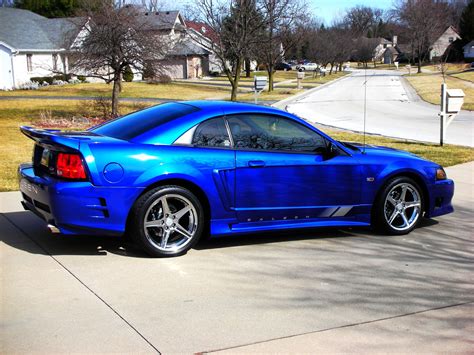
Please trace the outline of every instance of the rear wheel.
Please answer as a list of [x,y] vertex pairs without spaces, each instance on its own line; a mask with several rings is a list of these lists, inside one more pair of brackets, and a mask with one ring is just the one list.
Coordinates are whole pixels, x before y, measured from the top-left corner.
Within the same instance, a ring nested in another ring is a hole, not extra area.
[[386,184],[377,198],[374,208],[374,223],[377,228],[383,232],[394,235],[407,234],[415,228],[421,218],[423,209],[423,197],[421,189],[415,181],[407,177],[396,177]]
[[135,243],[150,255],[155,256],[175,256],[184,254],[198,241],[202,233],[204,222],[203,208],[196,196],[186,189],[178,186],[163,186],[151,190],[140,197],[136,202],[133,208],[130,233]]

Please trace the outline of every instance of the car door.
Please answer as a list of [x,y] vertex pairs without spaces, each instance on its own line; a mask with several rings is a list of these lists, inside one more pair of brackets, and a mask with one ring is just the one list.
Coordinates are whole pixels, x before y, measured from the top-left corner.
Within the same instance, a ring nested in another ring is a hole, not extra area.
[[236,153],[235,198],[235,208],[239,222],[254,222],[288,220],[309,220],[317,218],[345,218],[351,215],[352,207],[357,204],[360,197],[360,169],[354,158],[343,151],[336,148],[334,156],[326,156],[328,140],[315,131],[294,120],[281,116],[262,114],[242,114],[225,117],[231,132]]

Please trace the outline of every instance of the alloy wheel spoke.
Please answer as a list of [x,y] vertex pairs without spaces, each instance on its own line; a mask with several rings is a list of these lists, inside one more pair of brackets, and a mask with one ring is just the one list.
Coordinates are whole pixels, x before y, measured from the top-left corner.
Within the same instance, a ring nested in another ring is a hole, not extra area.
[[161,203],[164,217],[165,216],[170,214],[170,210],[166,196],[164,196],[160,199]]
[[405,213],[405,211],[401,212],[400,214],[402,218],[404,223],[403,227],[405,227],[409,225],[409,223],[407,217]]
[[402,202],[406,200],[406,194],[408,187],[405,185],[402,186],[402,190],[401,194],[400,199]]
[[179,233],[189,239],[190,238],[192,237],[191,233],[190,233],[182,226],[178,223],[175,227],[175,231]]
[[160,220],[156,220],[148,221],[145,222],[145,226],[146,228],[157,227],[161,228],[163,223],[162,222],[161,218]]
[[398,205],[397,204],[397,203],[394,198],[390,195],[388,195],[387,200],[394,206]]
[[166,230],[165,230],[161,239],[160,243],[160,247],[162,248],[166,248],[167,244],[170,234],[170,230],[168,229]]
[[174,214],[177,220],[181,219],[184,215],[192,210],[192,208],[189,204],[188,206],[186,206]]
[[413,201],[405,203],[405,209],[415,207],[421,207],[421,205],[419,201]]
[[397,216],[398,216],[399,212],[395,209],[390,217],[388,221],[389,224],[391,225]]

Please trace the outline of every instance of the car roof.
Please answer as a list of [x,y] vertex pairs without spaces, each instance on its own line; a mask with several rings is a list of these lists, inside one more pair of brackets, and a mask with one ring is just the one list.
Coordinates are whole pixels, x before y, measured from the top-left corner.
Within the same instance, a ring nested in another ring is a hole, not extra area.
[[227,101],[203,100],[196,100],[194,101],[180,101],[179,103],[191,105],[198,108],[202,110],[212,110],[219,109],[225,112],[232,112],[236,110],[246,111],[253,112],[273,112],[280,115],[283,111],[279,109],[268,106],[264,106],[256,104],[250,103]]

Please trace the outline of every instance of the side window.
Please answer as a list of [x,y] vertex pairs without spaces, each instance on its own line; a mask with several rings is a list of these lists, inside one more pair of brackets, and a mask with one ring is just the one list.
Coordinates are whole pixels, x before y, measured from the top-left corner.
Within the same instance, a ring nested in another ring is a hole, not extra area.
[[251,149],[274,150],[309,152],[321,152],[326,149],[326,140],[317,133],[295,121],[284,117],[268,115],[248,114],[229,116],[227,118],[236,148]]
[[218,117],[205,121],[198,125],[194,132],[192,140],[192,144],[197,146],[204,147],[230,147],[231,145],[230,139],[226,128],[225,123],[222,117]]

